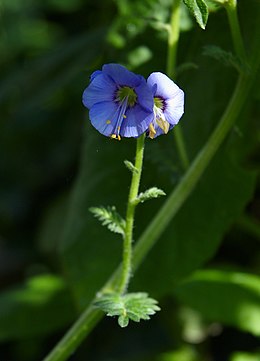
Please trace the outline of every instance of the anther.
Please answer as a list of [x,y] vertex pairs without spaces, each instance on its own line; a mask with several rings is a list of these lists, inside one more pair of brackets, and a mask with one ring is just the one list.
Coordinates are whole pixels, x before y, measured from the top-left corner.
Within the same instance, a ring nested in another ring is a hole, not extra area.
[[154,137],[156,133],[155,129],[152,123],[150,123],[149,128],[149,137],[152,139],[154,139]]

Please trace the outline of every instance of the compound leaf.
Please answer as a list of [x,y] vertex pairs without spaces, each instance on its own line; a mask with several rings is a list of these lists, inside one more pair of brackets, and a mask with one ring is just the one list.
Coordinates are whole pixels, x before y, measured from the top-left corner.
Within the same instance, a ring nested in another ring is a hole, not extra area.
[[102,310],[109,316],[118,316],[118,324],[122,327],[126,327],[130,320],[136,322],[140,322],[141,319],[145,320],[149,320],[151,315],[155,314],[156,312],[160,310],[159,306],[157,305],[157,301],[149,297],[147,293],[140,292],[138,293],[131,293],[123,295],[118,294],[114,293],[104,295],[95,302],[94,305]]
[[89,209],[91,213],[93,213],[96,218],[101,221],[102,225],[107,226],[108,229],[112,232],[124,235],[125,229],[125,220],[116,212],[116,208],[113,206],[111,207],[106,207],[108,208],[102,207],[92,207]]

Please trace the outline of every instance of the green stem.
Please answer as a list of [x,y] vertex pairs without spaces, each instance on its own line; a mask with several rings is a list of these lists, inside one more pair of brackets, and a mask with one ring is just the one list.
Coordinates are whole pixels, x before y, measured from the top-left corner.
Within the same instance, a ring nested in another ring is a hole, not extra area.
[[169,29],[168,36],[168,47],[167,64],[166,69],[167,67],[167,73],[169,77],[173,77],[175,76],[176,68],[176,59],[178,43],[179,39],[180,29],[179,25],[180,23],[180,8],[181,0],[174,0],[172,10]]
[[[179,40],[180,30],[180,10],[181,0],[174,0],[173,4],[171,17],[168,35],[168,50],[166,72],[170,78],[174,78],[176,74],[176,61],[178,44]],[[181,128],[180,126],[176,126],[173,133],[174,135],[178,152],[184,170],[188,170],[187,169],[189,165],[189,161],[182,132]]]
[[180,126],[181,125],[176,125],[173,132],[175,139],[179,156],[182,163],[182,166],[184,170],[187,170],[189,166],[189,161],[187,153],[185,144],[182,130]]
[[[123,250],[123,259],[122,263],[114,273],[109,280],[99,292],[101,294],[111,291],[122,293],[126,290],[131,275],[132,251],[132,237],[133,233],[134,217],[136,205],[135,201],[138,194],[141,176],[144,150],[145,133],[137,139],[135,166],[137,172],[132,172],[132,178],[129,195],[126,217],[126,226]],[[104,313],[90,305],[82,314],[79,318],[66,334],[47,357],[42,361],[66,361],[82,341],[90,332],[101,319],[104,315]]]
[[123,257],[121,277],[119,282],[118,289],[118,293],[124,293],[127,288],[131,274],[132,252],[133,231],[134,221],[134,217],[136,205],[135,201],[138,195],[142,169],[144,149],[145,133],[137,139],[136,153],[135,162],[135,167],[137,171],[132,173],[132,179],[129,194],[126,216],[126,222],[124,242],[123,249]]
[[79,318],[55,347],[43,361],[64,361],[68,359],[70,355],[74,352],[84,339],[91,331],[103,316],[103,312],[90,306],[85,310]]
[[235,51],[237,55],[240,59],[245,61],[246,59],[246,54],[244,46],[243,38],[242,37],[239,23],[238,19],[237,8],[237,1],[235,0],[229,0],[231,1],[227,2],[225,7],[227,12],[228,19],[230,28]]

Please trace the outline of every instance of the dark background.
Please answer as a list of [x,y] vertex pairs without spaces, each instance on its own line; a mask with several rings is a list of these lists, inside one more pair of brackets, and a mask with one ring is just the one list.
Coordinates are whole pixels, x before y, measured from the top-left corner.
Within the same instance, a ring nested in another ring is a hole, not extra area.
[[[114,205],[124,215],[130,178],[128,170],[124,168],[123,159],[133,160],[135,145],[133,138],[114,142],[97,133],[89,124],[88,113],[81,103],[82,92],[88,84],[90,74],[105,63],[114,62],[126,65],[130,69],[147,77],[152,71],[166,71],[167,35],[161,24],[169,21],[172,0],[121,1],[57,0],[35,1],[3,0],[0,5],[1,36],[0,41],[0,200],[0,361],[32,361],[42,359],[56,343],[120,261],[121,241],[98,224],[88,211],[89,206]],[[125,330],[121,330],[113,319],[105,318],[70,360],[135,361],[252,361],[259,360],[260,311],[259,280],[259,183],[256,178],[259,167],[259,89],[257,80],[237,122],[190,197],[138,271],[130,289],[147,291],[159,299],[162,311],[149,322],[132,324]],[[190,160],[194,158],[213,130],[232,95],[237,76],[235,69],[205,55],[205,46],[216,45],[230,52],[234,51],[225,10],[211,11],[206,31],[201,30],[183,7],[181,21],[181,34],[177,59],[177,83],[186,92],[185,112],[181,124]],[[184,174],[174,142],[174,131],[146,144],[142,190],[155,185],[164,189],[168,195]],[[257,22],[252,21],[259,2],[240,0],[239,15],[247,50],[250,54]],[[161,199],[148,202],[138,208],[135,232],[136,240],[163,203]],[[203,268],[208,282],[198,281],[185,288],[181,282],[194,271]],[[208,268],[216,270],[219,284],[207,272]],[[236,283],[234,275],[245,275],[245,281]],[[244,319],[240,317],[243,304],[249,310]],[[251,358],[241,352],[252,353]]]

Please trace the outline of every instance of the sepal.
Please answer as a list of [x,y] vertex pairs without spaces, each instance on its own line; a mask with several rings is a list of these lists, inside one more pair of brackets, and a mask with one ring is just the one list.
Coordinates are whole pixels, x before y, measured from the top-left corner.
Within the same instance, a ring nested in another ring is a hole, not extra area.
[[115,293],[105,294],[98,299],[94,302],[94,306],[98,307],[108,315],[106,316],[118,316],[118,323],[120,327],[125,327],[129,324],[129,320],[136,322],[140,322],[140,320],[149,320],[151,315],[153,315],[158,311],[160,311],[160,307],[158,306],[158,302],[154,299],[150,298],[147,293],[141,292],[136,293],[130,293],[123,295]]
[[93,207],[89,208],[89,211],[100,221],[103,226],[107,226],[108,229],[113,232],[116,233],[120,234],[124,236],[125,232],[125,221],[117,212],[115,207],[114,206],[110,207],[108,206],[107,208],[103,207]]

